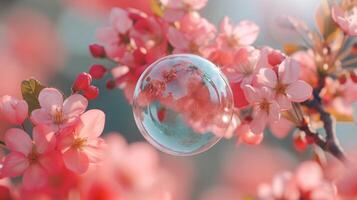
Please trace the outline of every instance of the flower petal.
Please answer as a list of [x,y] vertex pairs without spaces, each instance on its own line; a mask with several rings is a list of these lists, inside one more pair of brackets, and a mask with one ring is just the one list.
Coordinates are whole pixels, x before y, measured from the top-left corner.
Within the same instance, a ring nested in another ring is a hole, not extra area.
[[267,123],[268,117],[267,113],[264,111],[260,111],[256,112],[256,115],[254,115],[253,119],[250,124],[251,131],[256,134],[262,133],[264,130]]
[[286,91],[288,98],[292,100],[294,102],[302,102],[308,99],[312,94],[312,87],[304,81],[300,80],[297,81],[291,84],[287,87]]
[[102,160],[103,156],[105,152],[104,151],[106,146],[104,140],[100,138],[96,138],[98,139],[94,139],[90,141],[89,140],[85,148],[83,149],[86,154],[88,157],[90,162],[92,163],[96,163]]
[[13,128],[6,131],[4,138],[6,146],[12,151],[18,152],[24,154],[25,156],[29,154],[32,149],[32,141],[28,134],[22,130],[17,128]]
[[52,112],[54,108],[62,108],[63,100],[63,96],[57,89],[53,88],[45,88],[40,92],[38,100],[39,100],[40,106],[48,112],[50,113]]
[[133,23],[131,19],[130,19],[126,10],[119,8],[113,8],[110,15],[110,20],[111,24],[115,27],[118,32],[123,33],[127,32],[131,27]]
[[32,111],[30,119],[32,120],[30,121],[36,125],[39,124],[51,124],[53,122],[50,113],[43,109],[37,109],[33,111]]
[[16,152],[12,152],[6,156],[3,164],[2,173],[5,176],[14,177],[22,175],[25,170],[29,165],[29,163],[27,159],[23,154]]
[[87,171],[87,170],[89,166],[89,159],[85,153],[81,151],[76,150],[71,148],[63,154],[63,158],[66,168],[74,172],[81,174]]
[[[303,191],[309,191],[317,187],[322,182],[323,178],[323,172],[321,168],[316,162],[312,161],[306,161],[300,165],[296,172],[296,181]],[[310,174],[307,177],[306,174]]]
[[239,43],[242,45],[250,45],[254,43],[254,42],[257,38],[259,33],[259,27],[253,22],[246,20],[242,20],[244,21],[239,22],[238,26],[234,28],[234,33],[239,39]]
[[79,94],[76,94],[72,95],[65,100],[63,104],[63,111],[65,115],[69,118],[80,115],[81,114],[85,111],[88,105],[88,101],[86,98]]
[[280,118],[280,108],[279,104],[275,101],[271,102],[269,109],[269,122],[272,123],[277,122]]
[[39,188],[45,185],[47,181],[47,174],[43,167],[41,165],[37,164],[31,164],[25,172],[23,178],[23,184],[26,189],[34,189]]
[[257,82],[268,87],[273,88],[276,86],[277,82],[277,76],[275,72],[272,69],[268,68],[261,68],[257,76]]
[[292,106],[290,101],[287,96],[283,95],[279,95],[276,97],[276,101],[277,101],[279,105],[282,110],[287,110],[291,109]]
[[255,145],[260,144],[263,139],[263,133],[258,133],[256,134],[252,133],[248,124],[243,124],[237,128],[237,133],[239,137],[239,142],[242,142],[246,144]]
[[53,150],[55,147],[56,142],[55,137],[55,133],[52,129],[52,128],[45,125],[37,125],[33,130],[33,136],[34,142],[36,146],[36,150],[41,154],[45,152]]
[[290,58],[287,58],[280,64],[278,70],[279,80],[284,84],[290,84],[297,81],[300,75],[300,63]]
[[246,98],[249,101],[247,102],[253,103],[258,102],[261,98],[260,94],[257,90],[257,89],[250,85],[245,85],[243,88],[244,94]]
[[79,131],[79,136],[91,138],[95,138],[99,137],[102,133],[104,128],[105,122],[105,114],[101,110],[93,109],[82,114],[80,118],[83,124],[83,126]]

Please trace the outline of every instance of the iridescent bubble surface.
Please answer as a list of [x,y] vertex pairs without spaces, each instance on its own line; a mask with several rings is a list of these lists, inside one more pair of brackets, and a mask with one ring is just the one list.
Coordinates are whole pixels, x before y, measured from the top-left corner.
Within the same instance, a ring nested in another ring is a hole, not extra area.
[[175,155],[192,155],[200,153],[207,150],[219,141],[226,131],[230,124],[233,113],[233,99],[231,90],[225,77],[215,65],[209,61],[198,56],[187,54],[178,54],[165,57],[157,61],[148,67],[143,73],[137,83],[134,94],[133,103],[133,110],[136,123],[144,137],[153,145],[160,150],[167,153]]

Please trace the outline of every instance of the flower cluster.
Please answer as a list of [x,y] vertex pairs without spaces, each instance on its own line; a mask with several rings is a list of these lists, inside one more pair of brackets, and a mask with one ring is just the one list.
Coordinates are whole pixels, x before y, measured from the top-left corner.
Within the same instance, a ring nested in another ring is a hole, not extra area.
[[56,173],[56,169],[61,170],[68,170],[74,173],[81,174],[87,171],[90,164],[94,164],[100,161],[105,147],[105,143],[103,139],[99,138],[103,131],[105,122],[105,115],[102,111],[95,109],[86,111],[88,103],[88,100],[82,95],[75,93],[65,99],[60,91],[54,88],[46,87],[42,86],[38,81],[31,79],[22,83],[22,92],[24,100],[9,96],[3,96],[0,100],[0,111],[1,117],[14,126],[7,130],[1,143],[8,151],[1,161],[0,177],[15,177],[22,176],[23,180],[23,187],[27,190],[32,190],[42,188],[49,184],[50,180],[50,176]]
[[[300,164],[293,175],[291,172],[284,172],[275,176],[271,184],[261,184],[258,189],[258,194],[261,199],[266,200],[285,199],[289,200],[306,199],[323,199],[330,200],[337,199],[337,195],[336,186],[325,178],[322,170],[318,163],[313,161],[307,161]],[[309,176],[305,175],[309,174]]]
[[263,131],[267,123],[274,125],[280,120],[280,113],[292,108],[292,103],[306,101],[311,95],[312,88],[305,82],[299,79],[300,65],[284,54],[268,47],[257,49],[251,46],[258,36],[259,28],[254,22],[244,20],[234,25],[227,16],[222,20],[220,29],[218,33],[215,27],[197,12],[206,5],[206,1],[161,1],[159,13],[150,14],[131,9],[114,8],[111,13],[109,26],[100,28],[96,34],[101,44],[94,44],[89,47],[93,57],[106,58],[119,64],[111,70],[114,80],[108,80],[107,88],[112,88],[116,85],[122,88],[129,102],[131,102],[134,88],[139,77],[145,68],[157,59],[166,55],[178,53],[189,53],[199,55],[208,59],[217,64],[230,81],[235,98],[236,108],[254,109],[251,113],[244,116],[236,116],[237,123],[225,134],[227,138],[233,135],[239,135],[240,141],[251,144],[259,144],[263,137]]

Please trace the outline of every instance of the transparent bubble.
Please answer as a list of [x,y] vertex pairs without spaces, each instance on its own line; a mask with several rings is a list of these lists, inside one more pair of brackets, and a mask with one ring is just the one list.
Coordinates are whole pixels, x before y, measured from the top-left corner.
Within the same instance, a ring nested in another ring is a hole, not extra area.
[[218,68],[211,62],[198,56],[187,54],[179,54],[165,57],[155,62],[144,71],[137,83],[134,94],[133,103],[133,110],[136,123],[144,137],[153,145],[163,152],[175,155],[192,155],[200,153],[207,150],[219,141],[226,131],[230,124],[233,113],[233,99],[231,90],[225,78]]

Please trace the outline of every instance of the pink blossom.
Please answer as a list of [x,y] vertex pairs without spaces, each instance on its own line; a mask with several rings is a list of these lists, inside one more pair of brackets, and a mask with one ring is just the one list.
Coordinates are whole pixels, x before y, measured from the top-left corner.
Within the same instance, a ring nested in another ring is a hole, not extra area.
[[277,137],[278,138],[282,138],[286,137],[289,133],[294,127],[294,124],[290,121],[285,118],[281,117],[280,120],[277,121],[269,124],[269,128],[273,135]]
[[206,5],[208,0],[160,0],[160,2],[164,7],[164,13],[163,17],[166,21],[171,22],[179,21],[185,14],[190,12],[192,11],[196,11],[202,9]]
[[344,11],[341,7],[334,5],[336,6],[333,6],[331,11],[332,15],[332,18],[337,25],[347,34],[353,36],[357,36],[357,8],[355,7],[354,7],[349,11]]
[[273,123],[279,120],[280,118],[280,109],[279,105],[275,100],[272,92],[269,88],[265,87],[259,88],[255,88],[250,85],[245,85],[244,88],[245,95],[247,99],[253,106],[253,119],[250,124],[251,129],[253,133],[261,133],[263,132],[265,127],[268,122]]
[[260,68],[259,67],[258,65],[259,51],[251,47],[244,47],[246,48],[241,48],[235,53],[234,58],[234,62],[233,66],[221,66],[222,70],[229,80],[231,82],[240,82],[242,86],[246,85],[247,84],[251,84],[255,80]]
[[309,50],[310,51],[299,51],[290,56],[292,57],[292,58],[299,62],[301,71],[300,75],[300,79],[303,80],[308,83],[312,86],[317,86],[318,82],[317,67],[316,68],[315,57],[317,55],[314,55],[313,51]]
[[53,128],[53,130],[57,131],[66,127],[73,125],[80,115],[84,112],[87,107],[88,103],[87,99],[81,95],[77,94],[72,95],[63,102],[63,96],[57,89],[53,88],[45,88],[40,92],[38,100],[41,107],[42,108],[34,110],[31,114],[31,121],[36,125],[41,124],[45,124]]
[[291,102],[302,102],[306,100],[311,96],[312,92],[312,87],[302,80],[298,80],[300,73],[300,65],[295,61],[287,57],[277,68],[277,74],[273,69],[269,68],[262,68],[259,73],[257,79],[259,83],[265,86],[270,88],[274,93],[274,95],[282,110],[283,109],[291,109]]
[[247,123],[243,123],[237,127],[236,132],[236,133],[238,137],[238,142],[241,143],[252,145],[256,145],[261,143],[264,137],[263,132],[253,133],[251,128],[251,124]]
[[6,156],[3,164],[2,173],[5,176],[14,177],[18,176],[23,175],[23,184],[27,189],[31,189],[41,187],[45,185],[47,181],[47,174],[46,170],[50,169],[52,165],[46,161],[52,157],[52,152],[55,147],[55,141],[54,132],[50,128],[46,126],[41,125],[34,128],[33,133],[33,142],[27,133],[20,129],[14,128],[8,130],[5,134],[5,143],[9,150],[10,150],[10,154]]
[[178,29],[171,26],[168,30],[167,36],[170,43],[174,48],[173,53],[192,53],[200,55],[207,56],[207,47],[215,36],[216,30],[214,26],[205,19],[198,14],[199,13],[189,13],[184,16],[180,21],[180,26]]
[[28,115],[28,105],[25,100],[20,100],[14,97],[6,95],[0,98],[0,112],[2,117],[8,122],[12,124],[21,125],[27,117]]
[[63,154],[63,158],[65,166],[70,170],[77,173],[82,173],[86,172],[88,168],[90,163],[96,163],[101,160],[101,156],[105,147],[105,142],[99,137],[103,131],[105,123],[105,115],[102,111],[98,110],[89,110],[81,115],[79,124],[75,127],[71,127],[63,131],[60,136],[59,143],[59,148]]
[[336,199],[336,186],[326,180],[323,176],[323,172],[319,164],[314,161],[305,161],[299,165],[294,174],[288,172],[284,172],[276,176],[273,180],[272,184],[263,184],[259,186],[258,190],[258,194],[261,199],[266,200],[270,200],[285,199],[289,200],[304,199],[310,200],[315,199],[322,199],[331,200]]
[[257,38],[259,33],[259,27],[254,23],[253,22],[244,20],[235,25],[231,23],[229,18],[225,17],[221,23],[221,27],[220,29],[221,33],[218,35],[217,42],[221,48],[226,49],[236,48],[241,46],[245,46],[253,44]]
[[133,25],[133,21],[129,18],[129,14],[127,11],[120,8],[113,8],[110,14],[110,26],[98,29],[97,34],[97,39],[104,44],[106,55],[115,60],[117,60],[124,56],[128,56],[126,52],[127,48],[130,44],[130,39],[127,35],[129,30]]

